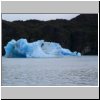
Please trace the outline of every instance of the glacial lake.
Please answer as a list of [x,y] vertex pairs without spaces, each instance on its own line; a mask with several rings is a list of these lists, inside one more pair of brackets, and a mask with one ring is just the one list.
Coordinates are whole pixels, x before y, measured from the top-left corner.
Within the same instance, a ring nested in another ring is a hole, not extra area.
[[1,82],[2,86],[97,86],[98,84],[98,56],[83,56],[79,57],[73,56],[75,57],[70,56],[72,57],[54,58],[8,58],[2,57],[2,66],[1,71],[2,69],[1,75],[2,80]]

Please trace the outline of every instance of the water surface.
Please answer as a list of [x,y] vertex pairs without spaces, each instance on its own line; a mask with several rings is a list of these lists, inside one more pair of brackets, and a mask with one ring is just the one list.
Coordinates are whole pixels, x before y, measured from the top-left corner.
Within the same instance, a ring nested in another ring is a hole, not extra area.
[[2,86],[97,86],[98,84],[98,57],[96,56],[83,56],[79,57],[73,57],[55,58],[8,58],[2,57]]

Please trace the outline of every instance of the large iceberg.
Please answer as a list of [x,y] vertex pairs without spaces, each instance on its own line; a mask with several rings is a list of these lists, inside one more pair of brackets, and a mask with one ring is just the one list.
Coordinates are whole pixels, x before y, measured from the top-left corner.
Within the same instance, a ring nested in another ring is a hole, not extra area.
[[12,40],[8,42],[8,44],[4,47],[5,51],[5,57],[17,57],[22,58],[20,57],[25,58],[40,57],[57,57],[72,56],[81,56],[81,53],[74,51],[76,52],[72,52],[68,49],[62,48],[60,44],[59,43],[49,42],[45,42],[44,40],[40,40],[30,43],[28,43],[26,39],[20,39],[16,41],[17,40],[12,39]]

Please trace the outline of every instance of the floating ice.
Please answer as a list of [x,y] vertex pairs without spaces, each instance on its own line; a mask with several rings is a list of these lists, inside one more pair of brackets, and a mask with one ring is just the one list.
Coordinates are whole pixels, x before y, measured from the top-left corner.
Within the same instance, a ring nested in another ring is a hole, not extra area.
[[26,39],[20,39],[16,41],[13,39],[4,47],[5,49],[5,57],[17,57],[22,58],[20,57],[25,58],[40,57],[57,57],[72,56],[81,56],[81,53],[74,51],[76,52],[72,52],[68,49],[62,48],[59,43],[49,42],[45,42],[44,40],[40,40],[30,43],[28,43]]

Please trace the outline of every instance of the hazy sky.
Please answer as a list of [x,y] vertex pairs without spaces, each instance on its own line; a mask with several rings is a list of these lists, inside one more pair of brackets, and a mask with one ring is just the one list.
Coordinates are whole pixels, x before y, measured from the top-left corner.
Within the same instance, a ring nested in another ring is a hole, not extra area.
[[9,21],[20,20],[24,20],[22,21],[32,19],[42,20],[47,21],[45,20],[59,19],[65,19],[69,20],[79,15],[80,14],[2,14],[2,19],[5,20]]

